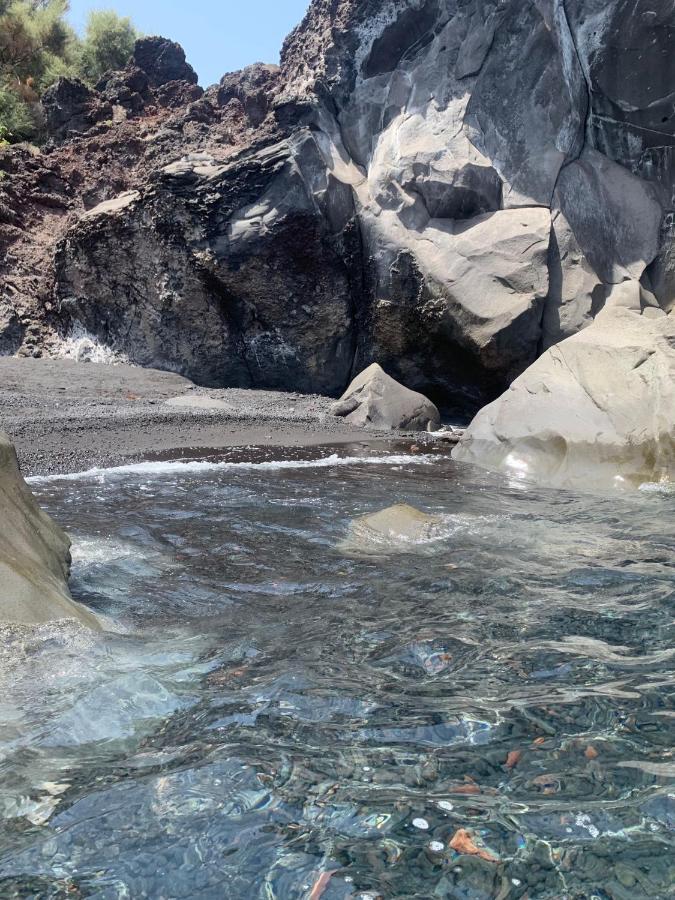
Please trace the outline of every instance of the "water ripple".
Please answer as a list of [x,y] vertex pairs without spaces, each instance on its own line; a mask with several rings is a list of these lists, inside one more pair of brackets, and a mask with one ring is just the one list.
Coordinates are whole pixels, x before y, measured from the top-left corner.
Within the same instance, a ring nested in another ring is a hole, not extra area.
[[[255,459],[148,465],[33,482],[43,502],[75,535],[74,593],[115,624],[117,632],[95,637],[68,625],[5,634],[0,672],[0,896],[54,898],[348,898],[666,898],[674,881],[673,632],[675,522],[672,493],[647,489],[632,496],[594,498],[513,485],[437,456],[353,457],[344,463],[325,453],[315,460]],[[395,504],[409,504],[435,518],[434,540],[405,542],[385,533],[376,553],[345,550],[352,520]]]

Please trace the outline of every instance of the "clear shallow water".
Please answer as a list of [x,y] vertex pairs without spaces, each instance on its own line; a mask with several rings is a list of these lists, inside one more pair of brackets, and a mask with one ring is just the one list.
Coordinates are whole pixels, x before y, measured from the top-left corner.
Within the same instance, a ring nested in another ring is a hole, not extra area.
[[[146,467],[32,484],[41,501],[75,538],[73,593],[108,619],[115,631],[91,636],[70,625],[4,635],[0,675],[0,897],[195,898],[629,898],[670,896],[674,872],[673,641],[675,496],[658,490],[606,498],[530,489],[433,456],[337,465]],[[343,543],[352,519],[402,501],[442,517],[429,542],[391,542],[368,554],[348,554]]]

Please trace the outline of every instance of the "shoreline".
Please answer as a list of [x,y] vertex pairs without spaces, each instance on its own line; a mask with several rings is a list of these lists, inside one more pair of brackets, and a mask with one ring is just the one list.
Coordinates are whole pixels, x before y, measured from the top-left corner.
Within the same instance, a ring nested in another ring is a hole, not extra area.
[[[401,449],[429,439],[410,433],[369,431],[351,426],[329,414],[332,397],[240,388],[219,389],[203,388],[176,374],[138,367],[63,360],[4,357],[0,359],[0,430],[5,431],[15,445],[24,477],[69,474],[97,467],[104,468],[151,460],[200,459],[232,449],[263,448],[305,449],[350,447],[366,452]],[[428,442],[438,449],[437,441]]]

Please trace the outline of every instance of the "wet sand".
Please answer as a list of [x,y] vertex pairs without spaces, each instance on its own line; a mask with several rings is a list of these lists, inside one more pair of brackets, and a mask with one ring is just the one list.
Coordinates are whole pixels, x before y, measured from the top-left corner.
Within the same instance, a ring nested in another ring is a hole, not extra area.
[[248,446],[296,448],[347,445],[378,450],[400,446],[405,436],[353,428],[330,414],[331,397],[257,390],[200,388],[176,374],[127,366],[116,366],[60,360],[0,357],[0,430],[8,432],[16,447],[25,476],[74,472],[98,466],[119,465],[143,459],[200,456],[206,451]]

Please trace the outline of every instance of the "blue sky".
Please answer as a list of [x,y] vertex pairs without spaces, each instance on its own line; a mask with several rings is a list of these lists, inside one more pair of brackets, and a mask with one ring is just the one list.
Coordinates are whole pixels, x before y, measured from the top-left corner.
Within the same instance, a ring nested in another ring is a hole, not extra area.
[[222,75],[257,61],[277,63],[283,38],[303,18],[310,0],[206,0],[98,0],[70,0],[70,20],[78,31],[82,31],[89,11],[93,9],[113,9],[121,15],[130,16],[139,30],[148,35],[159,34],[177,41],[184,47],[188,60],[199,74],[201,84],[207,86],[218,81]]

